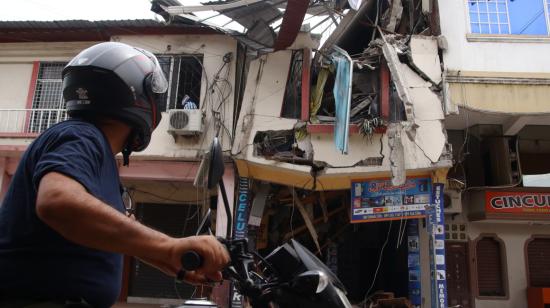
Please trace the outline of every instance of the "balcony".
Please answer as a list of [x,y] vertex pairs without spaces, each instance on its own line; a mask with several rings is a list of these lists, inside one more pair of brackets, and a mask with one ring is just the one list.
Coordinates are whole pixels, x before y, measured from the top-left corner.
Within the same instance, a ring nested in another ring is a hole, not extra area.
[[34,137],[47,129],[53,125],[67,119],[67,113],[65,109],[0,109],[0,137]]

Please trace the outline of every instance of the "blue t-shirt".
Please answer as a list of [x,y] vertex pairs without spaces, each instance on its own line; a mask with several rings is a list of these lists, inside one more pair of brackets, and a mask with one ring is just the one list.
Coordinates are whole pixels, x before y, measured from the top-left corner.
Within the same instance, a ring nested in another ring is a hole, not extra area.
[[95,307],[109,307],[116,301],[121,287],[122,265],[122,258],[120,254],[105,252],[81,246],[67,240],[44,223],[37,217],[36,210],[37,189],[42,177],[49,172],[61,173],[77,181],[85,187],[88,192],[120,212],[124,211],[121,194],[118,169],[108,141],[101,131],[95,125],[79,120],[68,120],[52,127],[43,133],[33,142],[22,156],[0,210],[0,296],[26,297],[56,299],[84,299]]

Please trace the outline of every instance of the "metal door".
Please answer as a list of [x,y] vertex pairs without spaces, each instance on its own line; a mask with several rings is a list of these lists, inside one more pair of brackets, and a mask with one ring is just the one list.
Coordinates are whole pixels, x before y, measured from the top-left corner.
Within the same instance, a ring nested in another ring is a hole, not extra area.
[[469,308],[473,307],[471,303],[470,287],[469,286],[470,276],[468,264],[468,246],[466,242],[445,242],[445,248],[447,271],[447,281],[448,303],[449,307],[456,306],[456,307]]

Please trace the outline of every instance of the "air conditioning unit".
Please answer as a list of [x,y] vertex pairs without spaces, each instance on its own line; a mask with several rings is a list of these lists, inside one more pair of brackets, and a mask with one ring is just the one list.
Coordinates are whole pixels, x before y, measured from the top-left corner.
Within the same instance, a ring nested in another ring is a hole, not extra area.
[[169,110],[168,114],[169,118],[169,124],[168,133],[172,134],[174,137],[180,135],[189,136],[201,134],[203,130],[202,113],[200,109],[176,109],[174,110]]
[[457,190],[456,190],[446,189],[448,190],[444,190],[444,214],[460,213],[462,212],[462,208],[461,191]]

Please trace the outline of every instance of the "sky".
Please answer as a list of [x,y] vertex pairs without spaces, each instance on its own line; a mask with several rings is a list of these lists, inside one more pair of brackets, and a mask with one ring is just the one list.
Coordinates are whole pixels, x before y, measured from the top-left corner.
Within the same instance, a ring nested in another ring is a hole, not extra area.
[[[33,20],[41,21],[56,20],[85,19],[86,20],[109,20],[132,19],[154,19],[156,14],[150,11],[151,4],[149,0],[0,0],[1,7],[0,16],[0,21]],[[180,2],[191,5],[200,4],[199,0],[180,0]]]
[[[136,19],[154,19],[163,20],[161,17],[150,11],[151,4],[149,0],[0,0],[0,4],[2,8],[0,11],[0,21],[32,21],[71,20],[77,19],[90,20],[113,20]],[[225,25],[230,19],[225,16],[221,15],[216,17],[208,19],[208,22],[218,25]],[[185,5],[198,5],[206,0],[178,0]],[[244,31],[243,27],[234,22],[225,26],[229,28],[238,31]],[[217,14],[214,12],[198,12],[194,13],[201,18],[205,18]],[[314,17],[308,21],[313,25],[325,19],[320,17]],[[313,31],[313,33],[318,33],[327,28],[328,23],[322,25]],[[325,36],[332,31],[334,27],[330,26]]]

